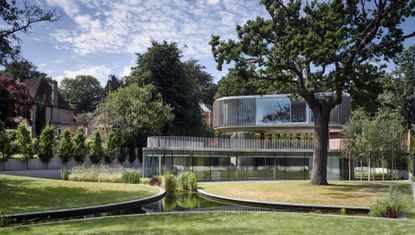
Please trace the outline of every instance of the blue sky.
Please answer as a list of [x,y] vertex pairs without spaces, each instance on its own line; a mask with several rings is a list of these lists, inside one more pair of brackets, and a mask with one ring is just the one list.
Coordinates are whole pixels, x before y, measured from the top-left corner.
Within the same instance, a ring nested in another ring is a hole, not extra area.
[[[44,7],[58,8],[64,14],[60,21],[52,23],[40,23],[33,26],[29,33],[19,35],[22,40],[23,57],[34,63],[39,70],[48,74],[59,81],[64,77],[73,77],[79,74],[87,74],[96,76],[104,85],[110,73],[119,76],[128,75],[131,66],[135,65],[136,53],[143,53],[150,44],[151,39],[173,41],[178,42],[183,51],[184,59],[197,58],[218,81],[227,71],[217,71],[208,42],[212,34],[217,34],[224,38],[236,38],[235,26],[258,16],[268,16],[263,7],[255,0],[35,0],[38,4]],[[404,24],[405,31],[415,30],[415,20],[412,19]],[[405,46],[414,44],[414,40],[409,40]]]
[[151,39],[158,40],[177,41],[182,49],[185,59],[197,58],[218,81],[226,71],[217,71],[208,41],[213,33],[225,38],[236,37],[235,26],[259,15],[266,15],[264,8],[255,0],[238,1],[234,0],[194,0],[190,1],[180,0],[78,0],[37,0],[38,4],[44,7],[54,7],[62,10],[63,16],[60,21],[52,23],[45,22],[34,25],[28,34],[19,35],[22,40],[23,57],[34,63],[39,70],[48,74],[59,81],[64,77],[72,77],[78,74],[88,74],[96,76],[104,85],[109,74],[120,76],[128,74],[130,67],[135,64],[136,54],[144,52],[150,43]]

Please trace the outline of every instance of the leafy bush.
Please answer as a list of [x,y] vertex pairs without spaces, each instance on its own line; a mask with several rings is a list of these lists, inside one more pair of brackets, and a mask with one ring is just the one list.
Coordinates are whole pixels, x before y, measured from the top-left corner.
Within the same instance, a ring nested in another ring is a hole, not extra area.
[[387,196],[377,201],[375,205],[371,206],[369,214],[371,216],[377,217],[396,218],[402,213],[402,210],[404,206],[403,203],[402,194],[396,187],[392,187],[394,188],[391,188]]
[[90,158],[93,163],[96,164],[100,163],[101,160],[104,154],[104,151],[102,145],[102,141],[101,136],[98,130],[95,130],[92,136],[92,141],[90,151]]
[[170,194],[175,192],[177,187],[177,180],[176,176],[169,172],[165,174],[163,178],[163,186],[166,191],[166,193]]
[[149,184],[151,179],[149,178],[141,178],[140,181],[141,184]]
[[69,129],[65,129],[63,133],[62,132],[62,136],[60,139],[58,153],[59,151],[59,156],[61,159],[62,163],[66,164],[71,158],[71,157],[73,153],[73,144],[71,138],[72,138]]
[[25,161],[29,161],[28,160],[33,158],[33,144],[32,139],[26,125],[24,124],[19,124],[17,128],[17,141],[20,152],[24,154],[24,157]]
[[69,180],[76,181],[81,181],[100,182],[104,182],[123,183],[123,173],[127,171],[132,171],[125,168],[120,165],[113,166],[103,165],[94,165],[87,167],[83,165],[79,165],[81,166],[76,166],[71,169],[71,173],[69,176]]
[[122,174],[122,182],[125,183],[137,184],[140,183],[140,172],[138,171],[124,171]]
[[60,176],[61,174],[61,179],[64,180],[68,180],[69,178],[69,172],[66,166],[65,165],[62,169],[61,167]]
[[161,177],[159,176],[156,176],[152,177],[150,181],[149,180],[149,184],[152,186],[156,186],[154,185],[160,186],[161,184]]
[[39,138],[39,151],[38,155],[41,161],[47,164],[53,157],[55,140],[54,131],[52,127],[48,125],[42,131]]
[[183,171],[185,172],[181,172],[177,178],[178,185],[178,189],[181,191],[186,191],[195,192],[197,187],[197,182],[195,173],[190,171]]
[[85,143],[85,137],[84,130],[81,128],[79,128],[75,134],[74,138],[73,139],[73,154],[75,161],[79,163],[83,163],[85,159],[86,153],[87,155],[87,147]]

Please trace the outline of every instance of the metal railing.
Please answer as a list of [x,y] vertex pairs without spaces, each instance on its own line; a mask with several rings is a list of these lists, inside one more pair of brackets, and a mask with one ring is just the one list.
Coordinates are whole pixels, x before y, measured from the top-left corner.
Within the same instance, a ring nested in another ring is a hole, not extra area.
[[[313,149],[313,140],[289,139],[290,140],[276,139],[241,139],[219,138],[191,137],[187,136],[153,136],[147,138],[147,147],[150,148],[164,147],[193,148],[215,148],[238,149],[277,149],[308,150]],[[342,149],[342,143],[341,139],[329,139],[329,149],[338,150]]]

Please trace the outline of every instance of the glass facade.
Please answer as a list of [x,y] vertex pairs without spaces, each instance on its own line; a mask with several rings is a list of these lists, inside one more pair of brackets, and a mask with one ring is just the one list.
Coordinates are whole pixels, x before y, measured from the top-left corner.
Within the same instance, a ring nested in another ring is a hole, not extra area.
[[[144,156],[143,171],[145,177],[149,177],[170,172],[174,174],[178,174],[182,171],[188,170],[195,172],[196,176],[199,181],[218,181],[241,180],[306,180],[310,178],[312,163],[312,152],[287,152],[283,153],[261,152],[209,151],[156,150],[144,149]],[[333,180],[338,180],[347,178],[343,173],[348,171],[340,168],[347,167],[347,164],[342,164],[343,158],[337,153],[329,153],[328,164],[328,179]]]
[[290,115],[291,103],[288,98],[277,98],[279,99],[271,98],[264,98],[262,99],[256,99],[256,124],[285,123],[290,122]]

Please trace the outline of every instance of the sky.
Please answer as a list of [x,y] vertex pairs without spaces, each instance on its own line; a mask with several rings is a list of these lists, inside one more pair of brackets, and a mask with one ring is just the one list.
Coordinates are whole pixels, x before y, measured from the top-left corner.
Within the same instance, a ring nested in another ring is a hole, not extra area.
[[[94,75],[104,86],[110,74],[121,77],[129,74],[130,68],[134,66],[137,58],[136,53],[142,53],[146,51],[152,39],[159,41],[165,40],[178,42],[183,52],[184,59],[196,58],[214,77],[216,82],[227,72],[226,68],[222,71],[217,71],[209,43],[212,34],[219,35],[222,39],[236,38],[236,25],[240,25],[257,16],[269,17],[264,7],[255,0],[35,0],[38,5],[45,8],[56,8],[62,12],[62,18],[56,22],[43,22],[35,24],[28,33],[18,35],[22,40],[22,55],[38,67],[39,71],[46,73],[60,82],[64,77],[73,77],[79,74]],[[411,19],[402,26],[407,31],[415,29],[415,20]],[[413,45],[415,40],[409,40],[405,45]]]
[[142,53],[146,51],[152,39],[158,41],[166,40],[178,42],[183,52],[184,59],[196,58],[215,78],[215,82],[219,80],[227,71],[217,71],[209,43],[212,34],[219,35],[224,38],[236,38],[236,25],[241,24],[257,16],[267,16],[264,7],[254,0],[118,0],[37,0],[37,4],[45,8],[58,8],[62,13],[63,17],[57,22],[45,22],[34,24],[29,33],[18,35],[22,40],[23,57],[35,64],[39,70],[46,73],[59,81],[66,77],[73,77],[79,74],[87,74],[95,76],[104,85],[110,73],[120,77],[128,74],[131,68],[136,62],[136,53]]

